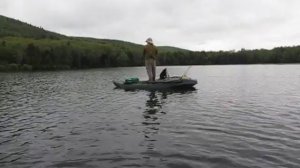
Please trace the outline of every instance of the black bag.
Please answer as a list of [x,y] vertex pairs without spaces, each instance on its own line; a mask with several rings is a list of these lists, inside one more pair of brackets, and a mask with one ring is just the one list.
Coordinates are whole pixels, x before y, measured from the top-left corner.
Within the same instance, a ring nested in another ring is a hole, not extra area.
[[165,70],[164,68],[160,74],[160,79],[165,79],[169,76],[168,75],[166,67]]

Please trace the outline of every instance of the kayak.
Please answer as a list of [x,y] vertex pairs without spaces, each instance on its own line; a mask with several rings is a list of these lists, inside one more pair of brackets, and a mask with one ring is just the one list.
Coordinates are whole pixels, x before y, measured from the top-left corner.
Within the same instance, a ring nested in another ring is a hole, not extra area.
[[121,82],[113,81],[113,82],[117,89],[118,88],[128,90],[136,90],[134,89],[143,90],[156,90],[175,89],[189,89],[194,88],[193,86],[197,84],[197,80],[186,77],[180,77],[174,76],[176,77],[168,77],[164,79],[159,79],[153,82],[147,81],[138,81],[133,83]]

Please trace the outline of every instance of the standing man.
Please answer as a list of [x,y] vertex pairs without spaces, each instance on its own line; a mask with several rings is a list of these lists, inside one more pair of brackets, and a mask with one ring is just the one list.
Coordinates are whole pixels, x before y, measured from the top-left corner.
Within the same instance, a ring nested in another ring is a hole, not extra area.
[[155,81],[156,73],[156,60],[158,55],[158,51],[156,47],[153,43],[153,40],[150,38],[149,37],[146,41],[147,44],[144,46],[143,55],[145,59],[145,64],[147,72],[149,79],[149,81]]

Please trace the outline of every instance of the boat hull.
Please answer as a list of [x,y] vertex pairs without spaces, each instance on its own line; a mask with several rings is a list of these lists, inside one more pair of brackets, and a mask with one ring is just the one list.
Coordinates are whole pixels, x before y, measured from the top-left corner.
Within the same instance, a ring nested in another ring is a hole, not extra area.
[[178,89],[189,89],[193,88],[193,86],[197,84],[197,80],[191,79],[172,78],[168,78],[170,79],[158,80],[154,82],[142,81],[141,81],[137,83],[129,84],[124,84],[124,82],[119,82],[113,81],[113,82],[117,89],[118,88],[128,90],[137,90],[135,89],[142,90],[159,90]]

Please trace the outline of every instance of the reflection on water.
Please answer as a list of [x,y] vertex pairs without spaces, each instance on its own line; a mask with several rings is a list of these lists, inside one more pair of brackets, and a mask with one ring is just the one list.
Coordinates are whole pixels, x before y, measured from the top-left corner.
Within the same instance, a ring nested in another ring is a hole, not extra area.
[[141,123],[145,126],[145,129],[143,131],[145,139],[146,153],[150,153],[152,150],[156,148],[155,145],[154,141],[158,141],[157,140],[155,137],[156,134],[158,134],[160,123],[160,118],[159,120],[160,114],[164,114],[164,112],[162,110],[163,103],[162,99],[159,99],[156,94],[155,92],[150,92],[148,96],[149,96],[149,98],[146,102],[146,108],[144,112],[143,111],[143,116],[145,120]]
[[149,141],[156,141],[153,139],[151,139],[151,135],[156,134],[159,130],[160,121],[159,123],[159,117],[161,114],[165,114],[162,109],[163,103],[163,99],[166,99],[166,93],[163,93],[160,99],[157,96],[155,92],[150,92],[148,96],[149,96],[149,98],[146,102],[146,108],[143,114],[145,121],[141,123],[146,126],[146,129],[144,130],[145,136]]
[[[149,98],[146,102],[146,109],[144,113],[144,117],[146,120],[147,121],[156,121],[157,119],[158,118],[154,115],[157,113],[165,113],[162,111],[163,99],[167,99],[167,95],[164,91],[162,94],[160,98],[159,99],[155,92],[150,92],[149,94]],[[145,122],[148,124],[155,124],[152,122]]]
[[[33,167],[140,167],[253,167],[261,168],[278,167],[299,167],[300,127],[299,123],[300,115],[300,65],[250,65],[248,66],[199,66],[192,68],[190,72],[191,76],[200,82],[195,86],[198,90],[153,92],[145,91],[127,91],[115,89],[111,81],[128,77],[134,74],[141,78],[145,75],[144,67],[100,69],[81,71],[36,72],[28,73],[0,73],[0,168]],[[173,66],[168,69],[174,75],[182,73],[187,67]]]
[[196,89],[194,88],[191,88],[187,89],[180,90],[158,91],[147,91],[147,98],[148,98],[145,103],[145,110],[143,111],[143,115],[144,121],[141,123],[145,126],[143,131],[146,143],[147,142],[148,142],[146,146],[147,146],[147,152],[149,152],[154,149],[156,148],[154,142],[157,141],[156,136],[159,132],[161,126],[161,122],[164,122],[164,116],[168,114],[167,113],[164,109],[164,104],[166,103],[168,96],[172,96],[172,94],[180,94],[180,95],[192,93],[196,93]]

